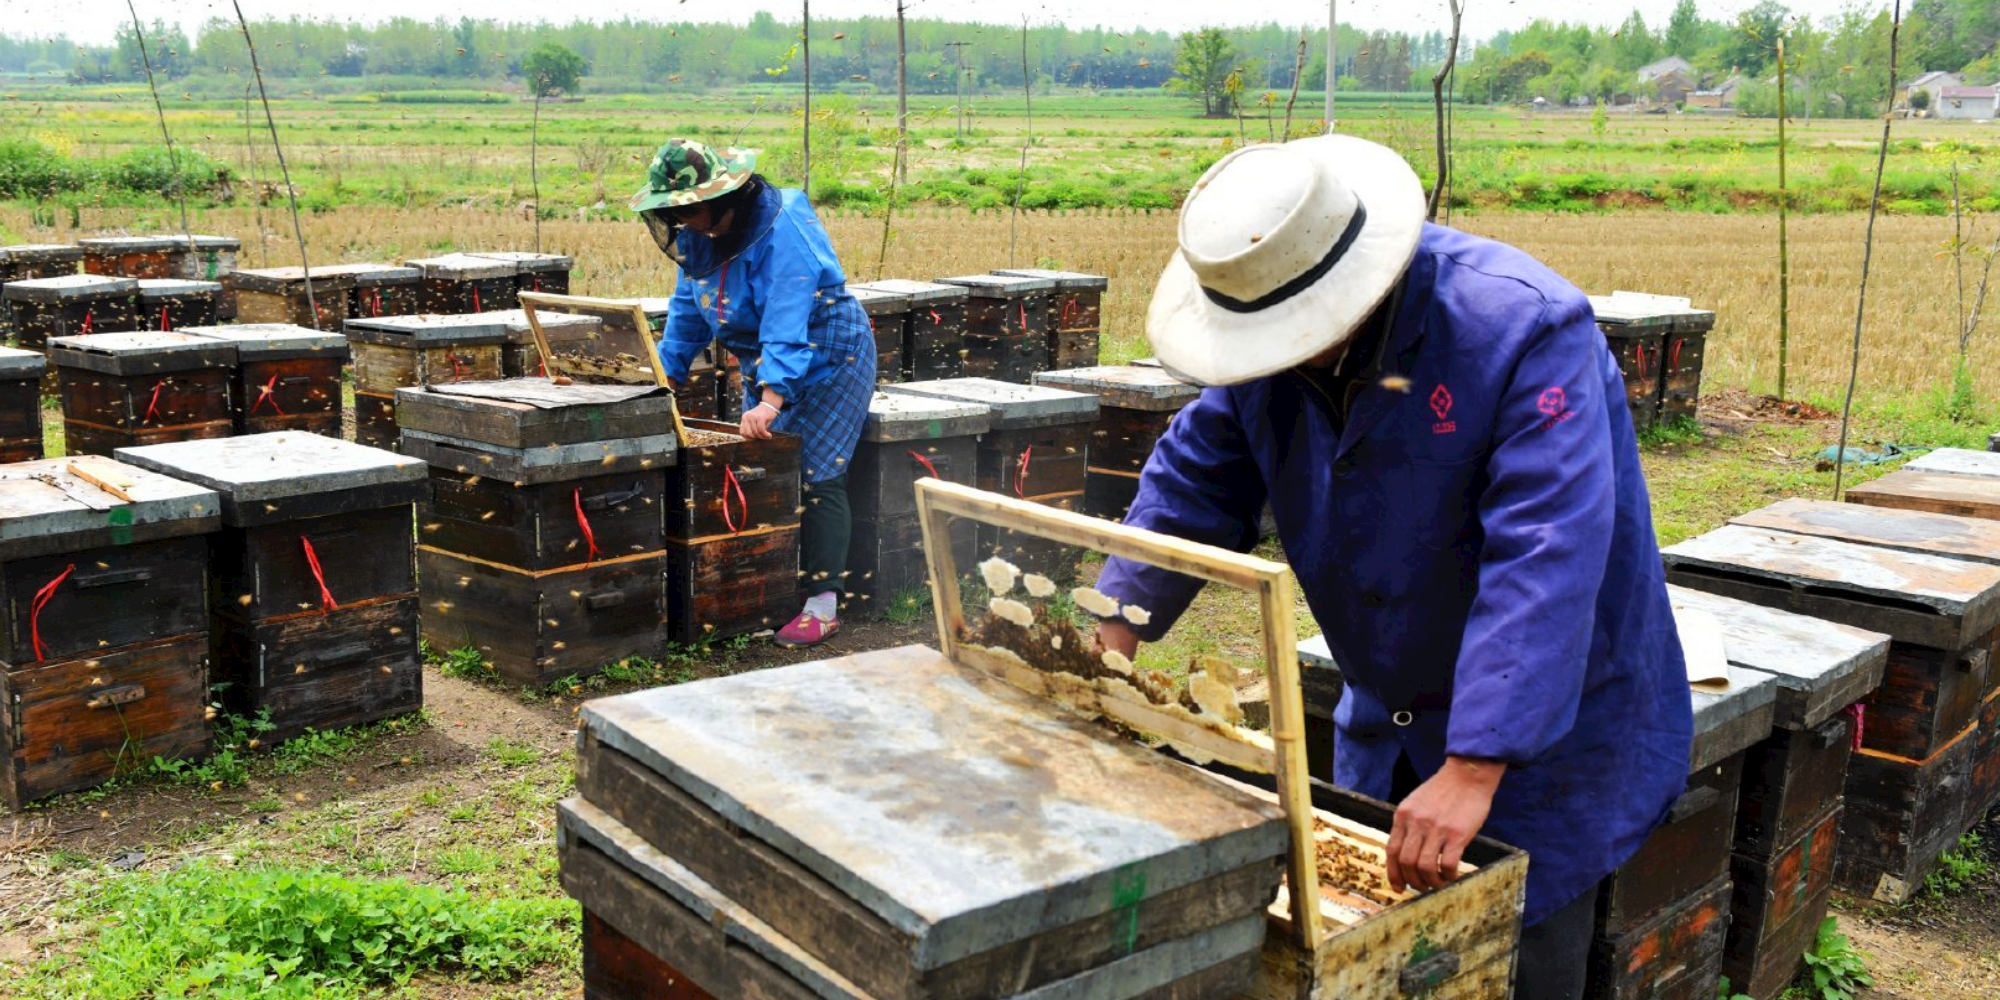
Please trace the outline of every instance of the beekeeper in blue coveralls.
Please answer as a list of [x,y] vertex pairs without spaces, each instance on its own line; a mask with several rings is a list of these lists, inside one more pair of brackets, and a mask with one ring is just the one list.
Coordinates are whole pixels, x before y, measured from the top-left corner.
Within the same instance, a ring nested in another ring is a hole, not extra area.
[[[1464,847],[1481,833],[1526,849],[1530,862],[1516,998],[1580,998],[1599,882],[1634,852],[1685,786],[1692,734],[1690,699],[1621,378],[1582,292],[1518,249],[1427,223],[1421,183],[1397,153],[1360,139],[1333,135],[1235,151],[1198,181],[1180,213],[1179,246],[1154,290],[1147,336],[1166,369],[1209,388],[1176,418],[1145,467],[1127,524],[1246,551],[1268,500],[1285,553],[1347,683],[1337,713],[1336,784],[1399,803],[1387,845],[1391,883],[1430,889],[1454,880]],[[1147,626],[1101,622],[1099,644],[1129,655],[1180,619],[1201,586],[1195,579],[1112,558],[1097,589],[1152,612]]]

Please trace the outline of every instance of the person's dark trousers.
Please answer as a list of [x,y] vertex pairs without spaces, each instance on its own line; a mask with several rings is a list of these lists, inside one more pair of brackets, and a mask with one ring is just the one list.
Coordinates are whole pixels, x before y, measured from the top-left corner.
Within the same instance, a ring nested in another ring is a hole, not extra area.
[[846,594],[845,578],[852,527],[852,518],[844,475],[814,483],[806,483],[803,488],[804,509],[801,515],[801,595],[808,598],[827,591]]
[[[1593,885],[1588,891],[1532,926],[1523,928],[1513,978],[1513,1000],[1583,1000],[1587,976],[1589,948],[1595,924],[1598,887]],[[1399,757],[1393,771],[1391,802],[1399,802],[1422,783],[1407,757]]]

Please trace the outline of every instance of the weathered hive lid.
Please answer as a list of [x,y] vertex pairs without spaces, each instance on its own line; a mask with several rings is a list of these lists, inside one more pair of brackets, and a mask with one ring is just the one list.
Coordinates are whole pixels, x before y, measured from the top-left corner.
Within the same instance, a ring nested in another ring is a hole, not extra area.
[[86,256],[97,256],[117,254],[163,252],[174,248],[176,240],[170,237],[156,236],[105,236],[77,239],[77,245],[82,248]]
[[475,252],[471,256],[513,264],[520,273],[541,273],[572,271],[575,264],[574,258],[564,255],[516,251]]
[[[235,270],[222,277],[225,286],[237,290],[275,293],[289,295],[303,290],[307,281],[307,269],[295,266],[261,269]],[[333,294],[352,289],[356,284],[354,276],[336,267],[312,268],[310,272],[311,284],[314,294]]]
[[[673,433],[524,448],[507,447],[411,429],[401,424],[400,447],[405,454],[427,461],[434,469],[522,486],[571,481],[590,477],[673,467],[677,457],[677,443]],[[401,421],[401,394],[412,390],[399,389],[398,417]]]
[[635,302],[648,319],[658,326],[664,322],[670,309],[671,297],[641,297],[630,301]]
[[[1664,549],[1662,555],[1670,572],[1687,575],[1674,581],[1696,586],[1706,579],[1722,579],[1738,586],[1755,586],[1800,606],[1794,598],[1846,600],[1849,608],[1870,614],[1870,624],[1902,640],[1939,649],[1961,650],[2000,623],[2000,567],[1960,557],[1948,557],[1814,535],[1732,524]],[[1850,505],[1864,523],[1879,523],[1883,534],[1904,535],[1893,515],[1909,513]]]
[[116,449],[115,456],[121,462],[215,490],[221,497],[223,524],[246,527],[381,507],[413,504],[427,495],[427,468],[423,462],[387,451],[300,430],[186,441]]
[[1901,466],[1902,470],[1938,474],[1986,477],[2000,477],[2000,454],[1957,448],[1939,448]]
[[422,273],[419,268],[379,263],[345,263],[314,269],[315,279],[324,274],[352,278],[354,287],[361,288],[400,286],[416,284],[422,279]]
[[1695,332],[1713,328],[1715,314],[1710,310],[1694,309],[1688,297],[1621,291],[1608,296],[1588,296],[1600,327],[1609,335],[1624,333],[1639,334],[1663,332]]
[[1100,406],[1097,396],[1060,389],[1025,385],[984,378],[965,378],[889,384],[882,387],[885,392],[904,393],[983,404],[993,409],[993,429],[1000,430],[1089,422],[1095,419]]
[[[0,466],[0,561],[214,532],[220,525],[220,497],[212,490],[101,457],[85,457],[46,459]],[[71,470],[72,463],[101,480],[114,481],[131,500],[124,500]]]
[[1881,681],[1891,639],[1887,635],[1677,586],[1669,586],[1669,597],[1676,610],[1688,608],[1704,611],[1720,624],[1725,655],[1730,665],[1772,675],[1777,681],[1774,722],[1777,727],[1798,730],[1813,728],[1873,691]]
[[397,390],[398,426],[455,442],[527,449],[673,435],[672,395],[665,387],[574,383],[561,386],[546,378],[529,377],[496,381],[461,382]]
[[166,279],[149,278],[137,279],[139,296],[144,301],[157,302],[161,300],[220,295],[223,286],[218,282],[184,279]]
[[238,238],[225,236],[204,234],[160,234],[159,238],[170,240],[174,249],[182,249],[190,247],[197,251],[224,251],[231,252],[240,251],[243,242]]
[[[908,966],[927,971],[1048,933],[1214,876],[1275,859],[1288,843],[1280,809],[1124,740],[1107,738],[1084,718],[921,647],[907,646],[594,700],[583,707],[578,728],[597,744],[617,752],[812,874],[906,939]],[[717,883],[718,891],[741,900],[743,887]],[[831,904],[827,919],[856,921]]]
[[457,345],[484,345],[505,343],[509,337],[506,324],[487,313],[468,314],[427,314],[347,319],[344,328],[350,341],[408,348],[430,348]]
[[1160,368],[1131,365],[1109,365],[1035,373],[1034,384],[1096,395],[1104,406],[1123,409],[1149,411],[1178,411],[1199,396],[1202,388],[1178,380]]
[[1694,738],[1690,756],[1690,773],[1713,766],[1765,739],[1772,732],[1778,683],[1774,675],[1745,668],[1732,663],[1727,666],[1728,682],[1726,688],[1689,687],[1694,720]]
[[438,257],[408,260],[403,263],[420,270],[426,279],[465,281],[516,276],[520,269],[518,263],[467,253],[454,253]]
[[872,396],[862,434],[862,440],[877,442],[909,441],[980,435],[991,429],[992,409],[983,404],[909,394],[895,394],[878,391]]
[[1053,280],[1059,290],[1102,290],[1108,287],[1108,280],[1107,276],[1060,270],[1016,268],[994,269],[993,274]]
[[121,376],[172,373],[205,368],[231,367],[237,351],[233,345],[212,338],[180,332],[154,331],[136,331],[57,337],[48,341],[50,362],[59,367],[74,368]]
[[46,372],[47,360],[43,353],[23,349],[0,347],[0,379],[15,380],[26,378],[39,378]]
[[136,294],[139,287],[135,279],[101,275],[75,274],[55,277],[8,282],[0,292],[6,299],[47,303],[89,299],[96,300]]
[[281,360],[308,357],[330,357],[347,358],[350,353],[347,338],[340,333],[324,332],[291,324],[273,323],[191,327],[184,328],[181,332],[234,344],[238,361],[258,361]]
[[7,260],[14,263],[76,263],[82,259],[83,251],[81,247],[71,244],[25,244],[4,247],[0,249],[5,251]]
[[872,316],[908,312],[913,306],[913,298],[907,294],[863,286],[850,286],[847,291],[863,306],[865,312]]
[[1338,672],[1339,668],[1331,653],[1327,639],[1323,634],[1299,642],[1297,646],[1298,655],[1302,665],[1310,669],[1323,669]]
[[[556,339],[564,339],[562,335],[551,332],[561,330],[572,336],[587,335],[589,331],[603,328],[603,320],[597,316],[538,309],[535,317],[546,332]],[[526,310],[516,309],[490,311],[478,315],[495,318],[505,326],[510,344],[534,344],[533,329],[528,320]]]
[[912,303],[932,303],[963,300],[970,294],[967,288],[957,285],[906,279],[883,279],[858,285],[852,284],[848,286],[850,291],[861,288],[910,296]]
[[961,286],[967,289],[970,296],[977,298],[1016,299],[1054,290],[1057,286],[1053,279],[997,274],[984,274],[938,278],[939,283]]

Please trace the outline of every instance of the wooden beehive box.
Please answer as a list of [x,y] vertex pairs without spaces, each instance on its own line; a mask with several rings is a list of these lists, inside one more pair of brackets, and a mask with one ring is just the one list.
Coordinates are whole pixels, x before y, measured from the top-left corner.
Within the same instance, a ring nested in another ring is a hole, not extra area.
[[1049,279],[990,274],[940,278],[938,282],[967,288],[964,331],[965,373],[967,377],[981,377],[1026,384],[1034,373],[1050,367],[1049,345],[1055,327],[1050,307],[1056,295],[1056,282]]
[[[683,417],[703,419],[721,419],[721,401],[729,393],[721,369],[717,363],[717,356],[724,353],[718,345],[712,344],[691,363],[687,377],[677,393],[677,406]],[[661,297],[644,297],[634,301],[647,318],[654,341],[663,333],[671,299]]]
[[4,289],[10,282],[75,274],[82,252],[80,248],[62,245],[17,245],[13,246],[0,246],[0,339],[14,336]]
[[[915,382],[888,387],[888,391],[987,405],[993,412],[992,429],[980,439],[976,485],[982,489],[1067,510],[1083,509],[1092,436],[1100,405],[1096,395],[971,377],[933,382]],[[1030,537],[1019,537],[1001,526],[982,525],[977,545],[981,555],[998,554],[1030,571],[1061,579],[1074,575],[1077,552]]]
[[[1240,995],[1261,1000],[1349,997],[1377,1000],[1409,996],[1501,998],[1509,996],[1528,859],[1520,852],[1482,837],[1469,846],[1460,879],[1437,893],[1391,892],[1382,873],[1382,855],[1394,808],[1308,779],[1304,742],[1303,700],[1293,638],[1291,575],[1282,565],[935,480],[917,485],[925,535],[939,539],[958,518],[1003,525],[1054,543],[1093,549],[1254,593],[1259,604],[1270,701],[1268,736],[1234,725],[1231,701],[1190,679],[1186,691],[1163,675],[1089,652],[1089,641],[1046,596],[1052,590],[1031,575],[1014,584],[1017,570],[990,559],[978,571],[993,598],[986,615],[969,615],[962,601],[962,573],[949,548],[930,547],[934,608],[946,657],[1089,716],[1106,718],[1191,760],[1208,761],[1266,784],[1262,797],[1283,809],[1291,835],[1286,854],[1286,883],[1313,891],[1283,891],[1267,910],[1268,927],[1256,980]],[[1092,606],[1109,598],[1077,588],[1071,598],[1096,613],[1129,614],[1126,608]],[[1227,689],[1233,667],[1210,658],[1199,673]]]
[[1106,276],[1060,270],[995,268],[994,274],[1054,280],[1056,284],[1056,293],[1051,304],[1052,315],[1049,362],[1053,370],[1098,366],[1102,318],[1102,300],[1109,282]]
[[110,456],[119,447],[228,436],[233,433],[231,394],[235,348],[226,342],[180,332],[132,332],[56,338],[49,342],[49,359],[59,376],[67,452]]
[[[535,339],[533,325],[527,320],[526,309],[509,309],[480,314],[503,323],[507,332],[507,339],[502,352],[502,371],[505,378],[531,376],[550,377]],[[538,317],[553,349],[560,351],[572,343],[601,335],[605,322],[600,316],[543,311]]]
[[886,279],[859,285],[849,285],[850,291],[861,288],[909,297],[910,309],[906,314],[902,352],[905,381],[927,381],[958,378],[967,374],[964,335],[969,294],[966,288],[955,285],[904,279]]
[[1331,781],[1335,764],[1335,733],[1334,714],[1344,688],[1344,678],[1325,637],[1321,635],[1300,642],[1298,646],[1308,766],[1312,775],[1321,780]]
[[667,545],[667,628],[670,638],[688,643],[780,627],[796,613],[799,598],[800,453],[799,438],[780,433],[765,441],[738,436],[736,424],[718,421],[687,420],[687,437],[675,467],[668,471],[664,514]]
[[186,280],[220,282],[223,276],[235,270],[242,245],[240,238],[203,234],[162,234],[161,238],[169,239],[174,244],[169,251],[171,276]]
[[905,381],[904,338],[912,307],[911,295],[860,285],[848,287],[849,292],[862,306],[867,316],[876,345],[877,381],[881,383]]
[[81,248],[83,271],[88,274],[121,277],[159,279],[181,277],[175,267],[176,238],[157,236],[108,236],[77,239],[77,246]]
[[44,442],[42,422],[42,385],[47,369],[47,357],[37,352],[12,348],[0,348],[0,464],[28,461],[43,458]]
[[1101,408],[1091,432],[1084,512],[1100,517],[1123,519],[1137,493],[1139,476],[1160,437],[1164,434],[1176,414],[1200,395],[1200,388],[1183,382],[1157,367],[1123,365],[1076,368],[1039,373],[1034,378],[1034,384],[1098,396]]
[[137,279],[138,324],[140,328],[165,332],[200,326],[212,326],[220,320],[222,285],[216,282],[176,279]]
[[403,389],[397,399],[405,452],[431,463],[430,493],[419,512],[419,559],[425,584],[424,622],[433,642],[447,648],[474,644],[507,679],[539,687],[564,676],[590,674],[629,656],[655,654],[660,642],[665,564],[662,506],[666,471],[677,454],[672,396],[660,387],[553,383],[551,379],[528,378]]
[[211,537],[208,552],[216,678],[226,703],[243,715],[269,714],[271,740],[289,739],[309,728],[324,731],[412,713],[423,705],[411,520],[413,505],[425,492],[425,468],[420,461],[321,435],[289,431],[120,449],[119,461],[214,490],[220,496],[222,528]]
[[[688,926],[683,910],[748,916],[706,920],[721,932],[675,942],[664,958],[696,976],[733,948],[794,957],[787,972],[816,974],[811,988],[840,983],[828,996],[875,1000],[1026,995],[1057,983],[1097,998],[1140,996],[1222,965],[1226,971],[1204,996],[1226,996],[1250,980],[1264,933],[1262,911],[1276,886],[1286,837],[1278,809],[1158,755],[1106,736],[1088,721],[924,647],[902,647],[594,701],[580,717],[578,798],[563,804],[564,883],[594,914],[642,940],[649,925]],[[701,986],[735,996],[742,983],[710,979]],[[779,730],[749,722],[765,714],[790,721]],[[618,882],[652,891],[605,892]]]
[[95,786],[159,758],[203,759],[211,742],[207,718],[209,627],[204,537],[219,526],[220,502],[215,492],[99,457],[22,462],[0,468],[0,611],[7,619],[0,646],[0,736],[0,795],[13,810],[34,799]]
[[570,293],[571,275],[576,263],[572,257],[556,254],[515,251],[489,251],[471,255],[516,266],[516,291],[566,295]]
[[245,324],[191,328],[183,332],[231,343],[236,348],[230,394],[237,435],[294,430],[341,438],[344,405],[341,375],[351,353],[345,336],[286,324]]
[[325,331],[339,331],[350,314],[351,301],[357,282],[355,275],[337,267],[310,270],[294,267],[236,270],[223,277],[225,292],[235,300],[237,320],[247,323],[274,323],[298,325]]
[[394,393],[400,388],[497,379],[503,376],[502,355],[508,334],[504,321],[483,314],[424,314],[348,320],[345,329],[350,345],[354,375],[357,442],[394,449],[399,437]]
[[1600,329],[1604,332],[1624,374],[1635,428],[1696,415],[1706,334],[1714,326],[1713,311],[1694,309],[1686,297],[1617,291],[1611,295],[1589,297]]
[[[522,292],[521,307],[528,320],[548,374],[568,377],[580,382],[657,386],[667,384],[656,350],[654,307],[659,307],[659,322],[664,322],[666,300],[597,298]],[[537,326],[544,317],[588,317],[598,320],[597,327],[579,324]],[[695,388],[685,386],[684,396]]]
[[41,350],[52,338],[137,330],[136,299],[138,288],[135,279],[94,275],[69,275],[57,277],[11,281],[0,292],[9,315],[9,329],[20,347]]
[[1863,701],[1862,747],[1850,761],[1841,831],[1842,859],[1835,879],[1842,890],[1901,903],[1963,829],[1942,829],[1963,819],[1968,792],[1964,782],[1916,787],[1969,764],[1969,733],[1988,677],[1995,623],[2000,620],[2000,569],[1963,554],[1980,550],[1979,533],[1994,527],[1985,522],[1912,512],[1793,501],[1748,515],[1720,530],[1665,551],[1671,582],[1887,634],[1892,638],[1882,684]]
[[[928,568],[916,514],[915,481],[929,476],[970,485],[976,476],[978,437],[991,428],[991,409],[985,405],[913,395],[876,392],[846,477],[853,526],[848,561],[848,576],[842,590],[849,607],[861,612],[885,610],[891,597],[928,587]],[[959,560],[968,565],[974,558],[976,540],[973,524],[965,523],[951,538]]]
[[352,280],[352,287],[346,291],[345,318],[375,318],[416,314],[422,312],[422,271],[413,267],[376,263],[347,263],[314,268],[315,279],[335,276]]
[[517,278],[520,270],[518,263],[467,253],[453,253],[437,257],[407,260],[404,265],[418,268],[422,274],[422,305],[424,313],[463,314],[516,308],[518,304]]

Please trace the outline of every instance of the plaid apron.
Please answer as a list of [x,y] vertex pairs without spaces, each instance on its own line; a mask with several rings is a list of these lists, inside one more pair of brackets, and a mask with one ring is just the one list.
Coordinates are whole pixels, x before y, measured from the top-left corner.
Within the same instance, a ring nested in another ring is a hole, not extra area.
[[[798,435],[801,440],[801,469],[804,482],[815,483],[845,475],[866,420],[876,381],[875,340],[865,310],[843,289],[837,294],[825,294],[811,315],[810,326],[812,349],[831,357],[831,373],[796,392],[772,424],[772,430]],[[743,384],[745,413],[759,404],[762,392],[754,375],[757,356],[737,351],[737,358],[745,373]]]

